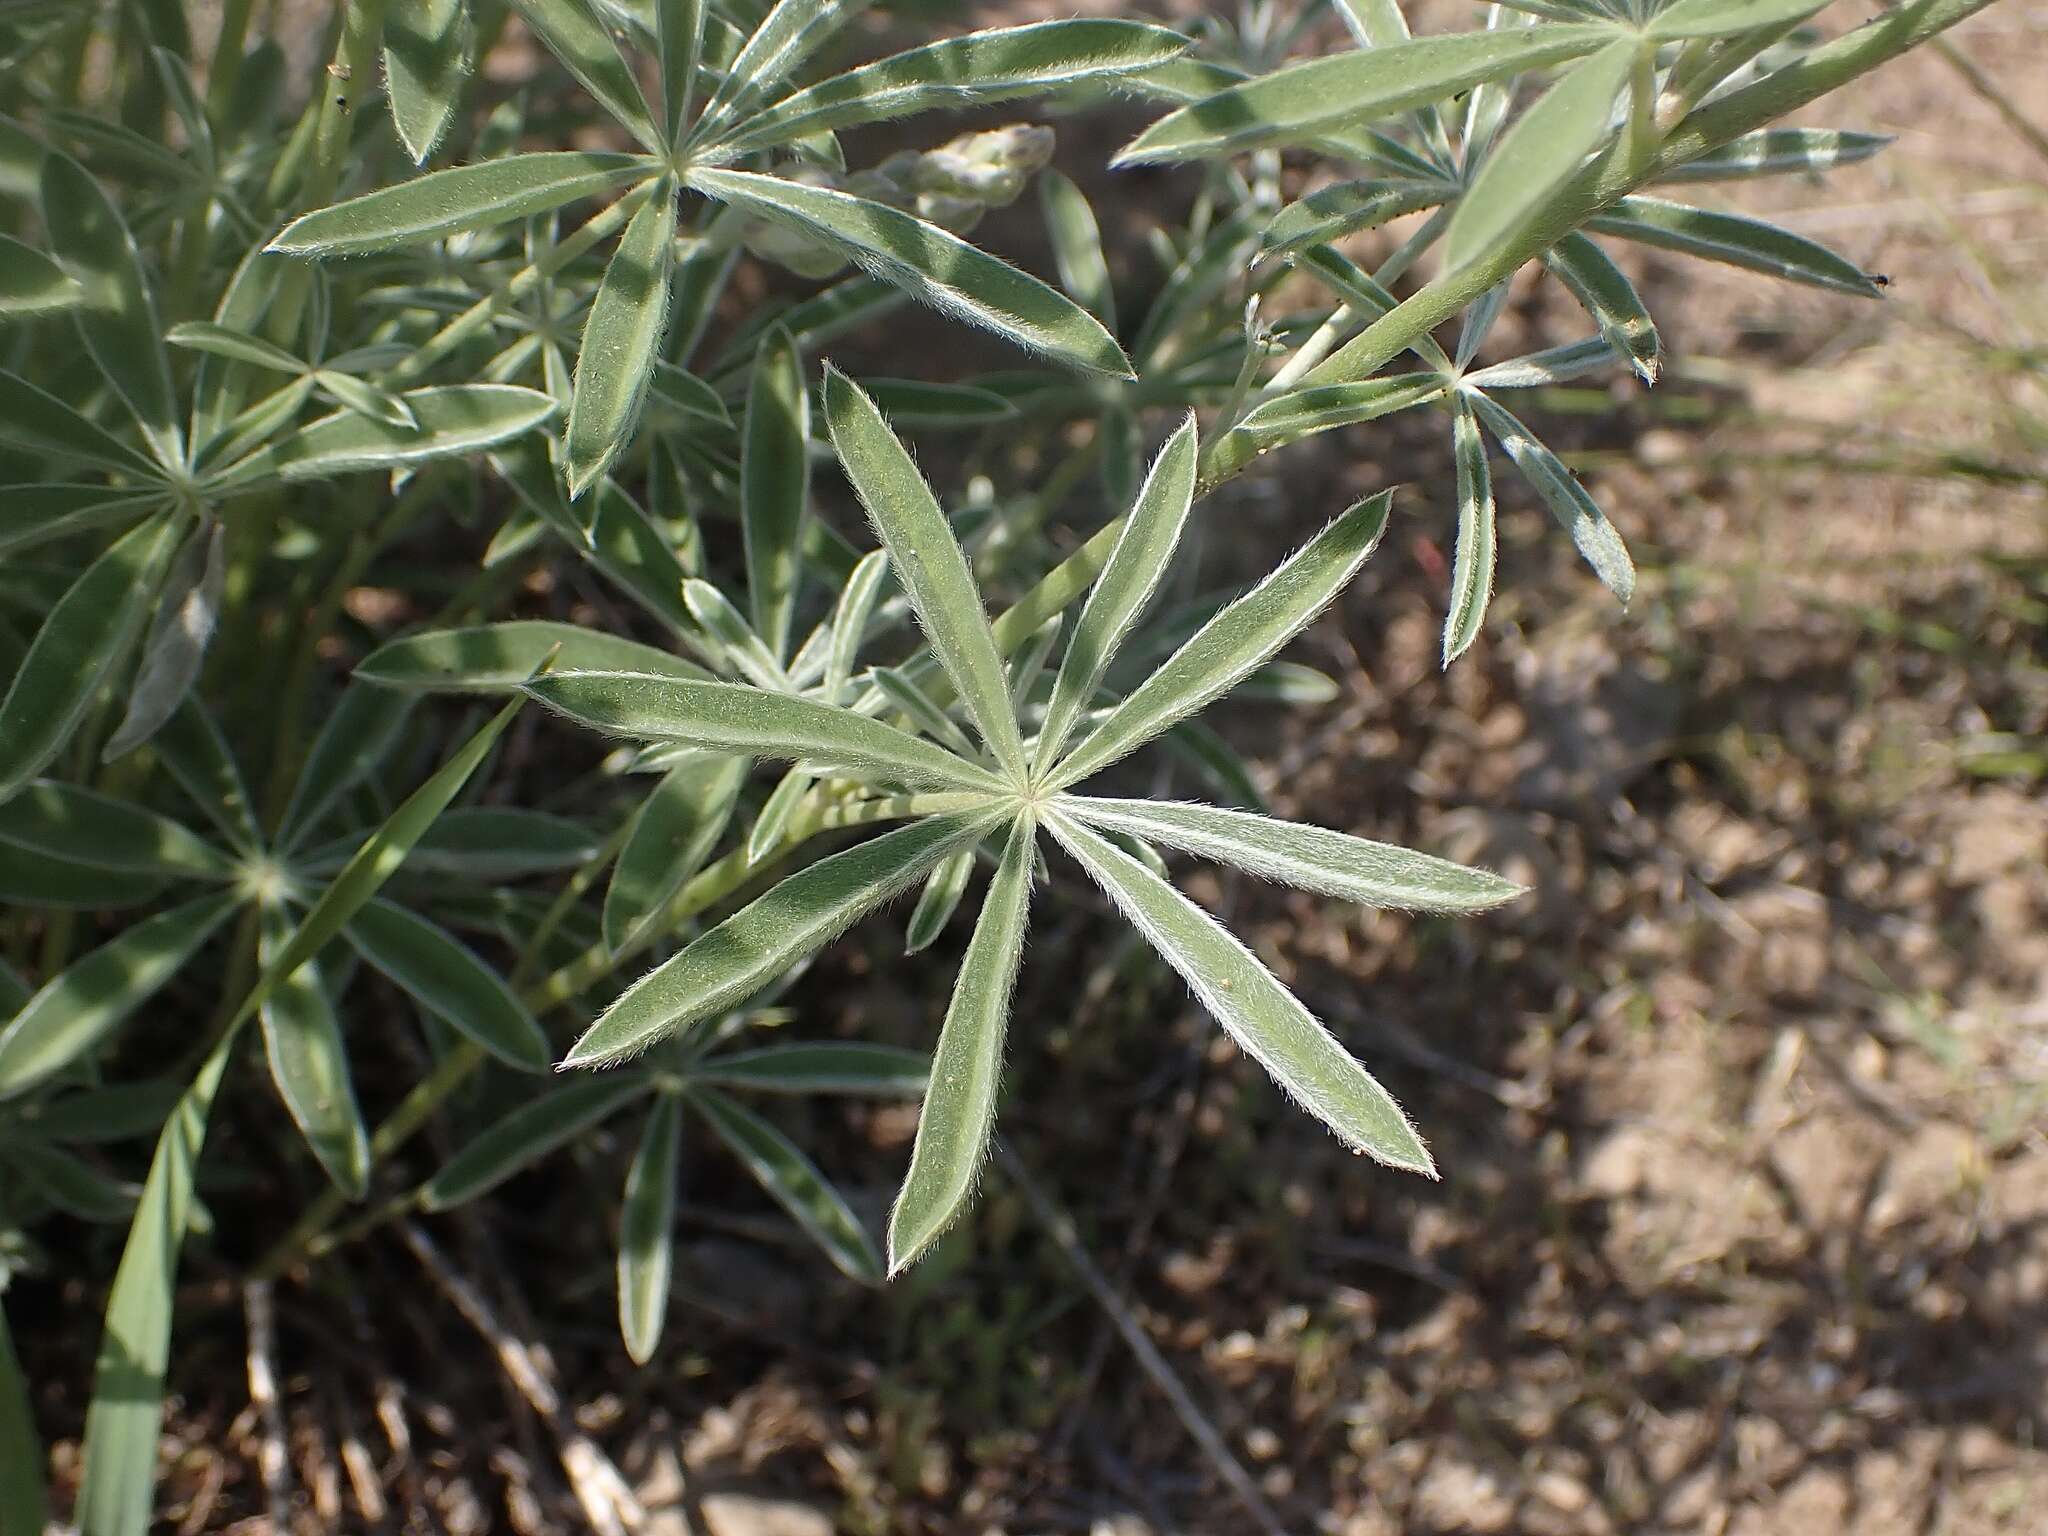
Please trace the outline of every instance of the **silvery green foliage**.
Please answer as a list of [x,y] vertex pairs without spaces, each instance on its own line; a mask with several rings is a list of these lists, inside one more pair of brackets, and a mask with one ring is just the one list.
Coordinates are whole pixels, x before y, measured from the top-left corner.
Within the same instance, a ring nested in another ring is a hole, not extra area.
[[[1255,776],[1198,714],[1229,690],[1311,708],[1335,685],[1279,654],[1352,579],[1388,522],[1386,494],[1344,510],[1240,594],[1166,602],[1165,577],[1197,501],[1269,453],[1409,410],[1442,414],[1455,473],[1429,494],[1456,533],[1442,657],[1478,643],[1495,578],[1496,453],[1624,603],[1638,578],[1616,527],[1544,440],[1529,391],[1605,371],[1657,382],[1663,338],[1627,271],[1638,246],[1860,298],[1882,282],[1804,236],[1687,201],[1702,182],[1826,171],[1875,154],[1882,139],[1779,120],[1988,3],[1912,0],[1841,36],[1818,0],[1515,0],[1456,32],[1413,38],[1397,0],[1261,0],[1172,29],[1101,16],[917,38],[879,60],[851,60],[853,0],[355,0],[309,81],[231,5],[209,56],[175,0],[106,9],[31,0],[0,8],[0,598],[0,893],[42,970],[0,973],[0,1249],[53,1268],[33,1229],[52,1214],[131,1225],[109,1302],[76,1521],[99,1536],[148,1527],[179,1248],[200,1207],[207,1120],[221,1092],[273,1093],[292,1140],[266,1150],[322,1191],[258,1268],[300,1266],[379,1182],[429,1211],[457,1205],[623,1116],[617,1285],[624,1347],[645,1361],[663,1338],[676,1207],[698,1144],[717,1144],[848,1276],[873,1281],[924,1253],[971,1200],[1001,1093],[1008,1009],[1033,914],[1091,882],[1280,1088],[1348,1144],[1400,1169],[1431,1170],[1422,1139],[1387,1093],[1245,945],[1173,886],[1168,857],[1214,861],[1336,900],[1462,915],[1516,894],[1490,873],[1265,815]],[[930,1013],[930,1055],[857,1041],[784,1040],[805,961],[876,906],[917,889],[905,947],[922,951],[973,907],[958,983]],[[883,1248],[768,1108],[775,1094],[923,1096],[918,1137]],[[1169,167],[1183,220],[1124,240],[1055,125],[1105,99],[1157,110],[1119,162]],[[977,375],[848,378],[825,357],[908,302],[1016,344],[1016,366]],[[565,767],[543,813],[499,752],[529,698],[615,741],[595,768]],[[378,1127],[359,1094],[391,1010],[363,1008],[363,977],[406,999],[431,1071]],[[1494,325],[1524,269],[1560,283],[1585,313],[1584,334],[1524,356],[1497,356]],[[0,1325],[0,1507],[44,1523],[17,1364]],[[898,433],[954,443],[989,472],[942,505]],[[509,10],[542,46],[542,76],[508,97],[485,78]],[[978,244],[1010,205],[1044,220],[1044,278]],[[1150,750],[1198,799],[1130,799],[1104,776]],[[167,1081],[134,1042],[175,1002],[195,1047]],[[521,588],[573,592],[599,623],[511,616]],[[392,590],[406,632],[367,634],[352,598]],[[865,163],[861,129],[907,118],[914,147]],[[866,510],[872,548],[817,514],[825,495]],[[1020,120],[966,132],[929,115],[1001,104]],[[459,1150],[438,1168],[405,1146],[429,1117]],[[1018,446],[1073,453],[1017,485]],[[1316,168],[1290,202],[1278,151]],[[1070,551],[1045,536],[1054,520],[1090,533]],[[489,1075],[488,1117],[456,1090]]]

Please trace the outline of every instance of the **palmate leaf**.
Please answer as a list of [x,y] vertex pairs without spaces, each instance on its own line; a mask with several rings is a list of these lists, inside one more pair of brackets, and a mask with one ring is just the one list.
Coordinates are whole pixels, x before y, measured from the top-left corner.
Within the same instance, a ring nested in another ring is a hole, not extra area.
[[1224,609],[1133,691],[1045,775],[1047,788],[1064,789],[1107,767],[1229,691],[1303,629],[1349,581],[1383,535],[1392,498],[1389,491],[1355,504],[1250,591]]
[[786,224],[833,246],[866,271],[939,310],[991,330],[1022,347],[1077,368],[1126,378],[1133,376],[1129,361],[1112,337],[1094,317],[1048,285],[928,222],[878,202],[836,191],[749,172],[698,167],[687,172],[687,184],[704,195],[775,222]]
[[928,817],[819,861],[785,880],[707,932],[624,992],[574,1045],[563,1066],[600,1066],[637,1054],[662,1039],[741,1004],[797,960],[825,944],[868,911],[906,890],[958,847],[983,834],[994,819],[991,812],[962,812]]
[[493,718],[388,817],[328,886],[244,999],[163,1127],[110,1294],[85,1430],[84,1467],[74,1521],[97,1536],[139,1536],[148,1524],[168,1360],[178,1253],[190,1222],[196,1164],[204,1143],[207,1119],[239,1030],[258,1011],[276,987],[327,945],[404,860],[406,854],[479,766],[520,706],[516,700]]
[[889,1271],[897,1274],[917,1259],[955,1218],[971,1196],[994,1124],[1010,998],[1021,960],[1035,851],[1034,822],[1028,814],[1015,821],[958,975],[935,1051],[909,1170],[892,1212],[889,1227]]
[[668,184],[663,181],[633,217],[619,243],[593,301],[578,354],[567,432],[565,467],[570,497],[580,498],[631,442],[668,322],[670,280],[674,263],[676,205]]
[[1000,767],[1015,782],[1025,773],[1024,751],[1001,661],[982,599],[952,528],[910,456],[866,395],[842,373],[828,368],[825,389],[826,414],[834,448],[924,628],[927,640]]
[[1105,566],[1089,595],[1062,662],[1035,746],[1034,762],[1040,766],[1056,761],[1081,715],[1090,706],[1121,643],[1154,595],[1179,540],[1192,503],[1198,454],[1196,421],[1191,414],[1165,445],[1154,462]]
[[601,672],[554,672],[531,680],[526,690],[548,706],[591,728],[642,741],[672,741],[712,751],[813,763],[866,780],[928,788],[991,792],[1001,785],[988,771],[884,723],[800,697],[730,683],[682,681],[667,677]]
[[1352,1147],[1392,1166],[1434,1177],[1435,1169],[1426,1149],[1395,1101],[1240,941],[1145,865],[1056,809],[1048,813],[1047,826],[1175,970],[1245,1053],[1257,1061],[1283,1090]]
[[1621,39],[1576,63],[1499,139],[1460,199],[1444,238],[1443,257],[1446,272],[1470,265],[1502,241],[1547,200],[1556,187],[1572,175],[1609,132],[1615,103],[1625,90],[1641,44]]
[[1443,913],[1486,911],[1522,893],[1523,888],[1494,874],[1396,846],[1250,813],[1194,804],[1063,795],[1054,803],[1061,814],[1101,831],[1118,833],[1249,871],[1265,879],[1368,906]]
[[902,117],[936,108],[965,108],[1003,101],[1156,66],[1180,54],[1188,40],[1164,28],[1138,22],[1109,19],[1069,19],[987,30],[914,48],[797,91],[749,118],[710,148],[733,156],[789,143],[803,136]]
[[1226,89],[1172,113],[1150,127],[1119,154],[1116,164],[1194,160],[1257,148],[1301,144],[1333,129],[1353,126],[1445,99],[1484,81],[1561,63],[1596,50],[1614,39],[1612,27],[1591,25],[1549,25],[1432,36],[1310,60]]
[[295,219],[265,249],[275,253],[320,258],[365,254],[488,227],[553,209],[580,198],[599,196],[658,173],[658,164],[647,156],[607,152],[555,151],[512,155],[474,165],[435,172],[383,188]]

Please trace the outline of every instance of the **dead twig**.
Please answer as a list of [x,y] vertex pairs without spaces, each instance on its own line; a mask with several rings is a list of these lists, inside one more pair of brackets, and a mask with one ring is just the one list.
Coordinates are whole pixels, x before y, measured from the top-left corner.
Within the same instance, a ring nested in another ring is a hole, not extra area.
[[259,1469],[265,1493],[266,1512],[273,1528],[281,1536],[288,1531],[287,1437],[277,1391],[274,1293],[270,1281],[256,1280],[244,1286],[243,1295],[248,1343],[247,1374],[250,1398],[260,1424]]
[[507,1378],[554,1436],[561,1462],[581,1510],[600,1536],[622,1536],[645,1525],[646,1513],[618,1470],[601,1449],[563,1414],[560,1398],[531,1349],[506,1331],[476,1288],[450,1267],[435,1245],[414,1222],[401,1222],[398,1227],[401,1237],[454,1308],[491,1345]]
[[1285,1536],[1277,1515],[1203,1410],[1080,1241],[1072,1219],[1062,1211],[1028,1173],[1007,1144],[999,1138],[992,1145],[994,1159],[1112,1322],[1143,1370],[1159,1390],[1219,1476],[1264,1536]]

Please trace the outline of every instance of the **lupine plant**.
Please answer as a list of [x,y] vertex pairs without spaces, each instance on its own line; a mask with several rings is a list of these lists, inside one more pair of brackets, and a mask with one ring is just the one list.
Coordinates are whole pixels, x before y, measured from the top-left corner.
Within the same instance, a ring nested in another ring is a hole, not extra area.
[[[680,1166],[697,1135],[719,1142],[842,1271],[873,1283],[924,1255],[971,1203],[1001,1097],[1006,1018],[1033,910],[1095,886],[1289,1099],[1386,1169],[1433,1172],[1422,1136],[1374,1078],[1241,941],[1176,887],[1169,857],[1214,862],[1350,903],[1467,915],[1518,894],[1490,872],[1264,814],[1252,774],[1198,713],[1231,691],[1312,706],[1331,687],[1280,653],[1353,579],[1395,512],[1387,491],[1343,509],[1300,504],[1297,536],[1248,590],[1197,597],[1165,577],[1202,502],[1292,443],[1414,411],[1448,423],[1454,479],[1408,499],[1455,530],[1443,663],[1479,642],[1494,581],[1496,448],[1624,604],[1636,574],[1620,534],[1512,401],[1517,392],[1608,369],[1657,380],[1659,332],[1623,265],[1638,245],[1865,299],[1884,281],[1798,235],[1668,195],[1707,182],[1823,171],[1876,153],[1880,138],[1779,120],[1981,9],[1989,0],[1912,0],[1838,27],[1821,0],[1512,0],[1456,32],[1412,37],[1397,0],[1248,0],[1230,17],[1056,20],[939,35],[875,58],[878,28],[849,0],[336,0],[311,79],[294,79],[276,5],[222,0],[201,49],[181,0],[5,0],[0,10],[0,874],[0,1281],[105,1285],[67,1220],[128,1226],[108,1295],[73,1521],[96,1536],[148,1526],[181,1245],[234,1207],[207,1201],[207,1129],[222,1094],[276,1099],[280,1180],[304,1199],[249,1278],[301,1277],[386,1219],[470,1202],[603,1123],[638,1117],[617,1218],[620,1331],[636,1362],[661,1347]],[[915,887],[905,950],[933,945],[990,869],[954,980],[905,960],[929,1013],[928,1053],[804,1033],[803,968],[851,925]],[[882,1242],[772,1111],[787,1094],[922,1097],[917,1139]],[[875,323],[909,304],[1016,345],[1013,367],[908,378],[866,368]],[[13,1347],[0,1327],[0,1524],[42,1527],[45,1476]],[[1584,335],[1522,356],[1494,356],[1492,325],[1525,267],[1553,275],[1584,313]],[[1106,242],[1095,203],[1128,165],[1165,198],[1143,239]],[[1059,130],[1089,112],[1144,125],[1106,171],[1059,152]],[[1117,795],[1119,763],[1148,749],[1201,800]],[[968,237],[1041,221],[1051,270],[1036,277]],[[416,1027],[394,1052],[377,994],[409,998]],[[407,1154],[430,1122],[459,1148],[438,1168]],[[397,594],[397,619],[364,612],[363,593]]]

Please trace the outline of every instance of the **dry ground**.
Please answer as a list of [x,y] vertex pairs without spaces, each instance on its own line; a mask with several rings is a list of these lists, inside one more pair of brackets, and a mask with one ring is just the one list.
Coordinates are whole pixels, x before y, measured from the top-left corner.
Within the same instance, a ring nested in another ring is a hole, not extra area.
[[[1823,121],[1898,133],[1896,149],[1817,196],[1787,184],[1750,198],[1893,279],[1882,307],[1656,263],[1648,273],[1675,365],[1655,395],[1620,386],[1621,415],[1578,430],[1579,457],[1646,569],[1635,607],[1618,614],[1525,498],[1506,502],[1502,589],[1483,644],[1444,677],[1434,663],[1447,532],[1441,449],[1427,439],[1327,445],[1229,509],[1254,565],[1373,474],[1419,480],[1386,551],[1304,650],[1345,692],[1323,710],[1229,716],[1283,812],[1497,864],[1537,889],[1519,908],[1463,926],[1361,912],[1189,873],[1411,1107],[1446,1174],[1427,1185],[1346,1157],[1221,1043],[1181,990],[1077,902],[1034,942],[1017,1011],[1007,1132],[1031,1185],[994,1174],[971,1226],[900,1286],[861,1295],[798,1250],[716,1159],[697,1168],[669,1353],[634,1373],[611,1332],[607,1237],[579,1179],[541,1174],[444,1243],[516,1335],[549,1340],[565,1418],[551,1429],[504,1387],[491,1355],[394,1237],[358,1244],[317,1292],[281,1290],[279,1352],[299,1529],[575,1530],[558,1444],[582,1432],[622,1465],[666,1532],[693,1514],[715,1532],[1248,1531],[1259,1522],[1113,1328],[1122,1309],[1288,1532],[2024,1534],[2048,1522],[2043,1382],[2048,1376],[2048,504],[2048,162],[1932,52],[1833,104]],[[264,1529],[236,1316],[187,1354],[169,1487],[176,1529]],[[897,958],[900,916],[859,932],[799,1000],[815,1028],[920,1040],[934,988]],[[1961,32],[1956,45],[2047,124],[2048,9],[2010,0]],[[907,1150],[907,1115],[829,1111],[803,1129],[879,1210]],[[1092,1295],[1032,1200],[1066,1210],[1116,1303]],[[1507,323],[1540,333],[1560,313],[1538,292]],[[608,1188],[626,1149],[585,1149]],[[1568,396],[1537,417],[1574,442]]]

